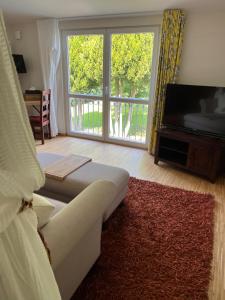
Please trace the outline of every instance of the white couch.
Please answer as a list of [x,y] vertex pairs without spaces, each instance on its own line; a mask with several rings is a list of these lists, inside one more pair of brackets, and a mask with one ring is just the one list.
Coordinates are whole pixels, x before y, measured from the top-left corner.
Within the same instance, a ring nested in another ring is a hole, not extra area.
[[107,209],[111,204],[115,196],[115,186],[112,182],[100,180],[93,183],[86,188],[75,198],[68,204],[55,200],[51,200],[56,207],[55,213],[51,218],[47,225],[42,228],[42,232],[47,242],[51,252],[52,261],[52,265],[54,272],[63,300],[69,300],[100,254],[101,248],[101,234],[104,215]]
[[[97,180],[105,180],[113,182],[115,186],[116,191],[112,200],[107,208],[105,212],[104,219],[106,221],[117,207],[123,200],[127,192],[128,187],[129,173],[125,170],[121,168],[111,166],[98,163],[91,161],[75,171],[66,176],[66,178],[62,181],[54,180],[56,179],[46,177],[46,181],[44,187],[38,191],[39,194],[68,203],[83,190],[93,182]],[[63,158],[64,156],[58,154],[50,153],[42,152],[44,153],[38,153],[37,157],[41,166],[43,169]]]

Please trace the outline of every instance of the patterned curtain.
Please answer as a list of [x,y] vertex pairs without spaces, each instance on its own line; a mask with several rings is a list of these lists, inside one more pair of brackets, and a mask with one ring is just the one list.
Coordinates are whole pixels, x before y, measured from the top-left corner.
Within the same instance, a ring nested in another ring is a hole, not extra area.
[[184,11],[177,9],[170,10],[165,10],[163,16],[163,20],[161,34],[161,44],[159,62],[158,69],[157,82],[155,96],[155,104],[153,114],[153,120],[151,130],[151,134],[149,148],[149,153],[154,154],[156,142],[157,133],[157,129],[161,126],[162,119],[164,106],[164,102],[166,87],[166,83],[174,83],[177,75],[180,62],[181,52],[183,39],[184,19]]

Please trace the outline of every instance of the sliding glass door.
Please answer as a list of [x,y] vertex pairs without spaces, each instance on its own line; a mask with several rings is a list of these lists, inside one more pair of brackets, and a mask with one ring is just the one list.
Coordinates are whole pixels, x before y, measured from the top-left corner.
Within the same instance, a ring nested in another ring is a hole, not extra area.
[[76,133],[82,135],[89,135],[102,137],[103,129],[102,119],[103,113],[103,59],[104,35],[95,33],[93,34],[72,34],[67,36],[67,70],[67,92],[68,110],[67,119],[69,122],[69,133]]
[[150,86],[152,70],[154,39],[154,33],[148,29],[144,30],[136,29],[135,32],[130,30],[118,30],[117,32],[113,31],[110,32],[110,96],[109,94],[110,124],[109,137],[112,139],[117,139],[130,142],[145,144],[148,130],[148,118],[150,98]]
[[93,31],[65,32],[63,41],[65,57],[64,65],[66,86],[65,91],[67,106],[67,126],[68,134],[72,135],[104,140],[124,144],[129,144],[141,146],[145,147],[148,141],[149,127],[149,110],[154,88],[158,38],[158,33],[157,28],[134,28]]

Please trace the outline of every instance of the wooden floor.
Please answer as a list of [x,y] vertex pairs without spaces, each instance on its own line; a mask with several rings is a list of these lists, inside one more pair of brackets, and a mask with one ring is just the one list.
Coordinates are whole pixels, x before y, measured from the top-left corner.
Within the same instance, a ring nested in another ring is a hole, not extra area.
[[130,175],[142,179],[158,182],[167,185],[205,193],[210,193],[214,195],[216,200],[215,221],[214,256],[212,270],[212,278],[209,290],[209,300],[225,300],[225,278],[224,274],[225,268],[225,177],[220,177],[214,185],[208,181],[192,175],[170,167],[165,164],[160,163],[159,166],[154,165],[153,157],[149,155],[147,151],[133,148],[115,145],[70,137],[58,137],[51,140],[47,140],[45,145],[41,145],[37,141],[37,152],[50,152],[62,154],[78,154],[90,157],[96,162],[122,167],[129,171]]

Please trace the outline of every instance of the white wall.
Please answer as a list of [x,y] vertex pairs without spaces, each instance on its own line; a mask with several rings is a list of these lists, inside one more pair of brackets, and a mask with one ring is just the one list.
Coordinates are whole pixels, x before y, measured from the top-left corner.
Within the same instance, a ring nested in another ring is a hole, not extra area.
[[220,12],[216,13],[204,13],[196,14],[198,13],[187,14],[184,36],[184,40],[182,57],[180,69],[179,80],[180,83],[221,86],[225,86],[225,12]]
[[[225,86],[225,12],[219,12],[217,13],[193,13],[187,14],[184,36],[184,42],[178,83],[210,85]],[[28,73],[20,76],[22,86],[23,90],[33,86],[39,89],[43,89],[37,34],[36,23],[7,26],[10,42],[14,53],[23,54],[27,67]],[[61,29],[84,28],[89,28],[123,26],[147,25],[160,24],[161,20],[161,16],[147,16],[135,19],[123,18],[115,19],[111,18],[95,20],[91,20],[62,21],[60,24]],[[22,40],[16,40],[13,33],[17,30],[22,30]],[[60,114],[63,114],[62,109],[60,109]],[[60,124],[60,127],[63,128],[64,124]]]
[[[17,54],[23,54],[27,70],[27,74],[19,74],[19,77],[23,91],[33,86],[37,89],[43,89],[43,82],[42,78],[40,61],[38,41],[37,30],[35,22],[27,24],[7,26],[8,35],[12,50],[12,53]],[[21,30],[21,39],[16,41],[15,37],[15,31]]]
[[[178,82],[180,83],[206,85],[210,85],[225,86],[225,12],[218,12],[190,13],[186,12],[186,21],[184,33],[184,40],[181,64]],[[129,18],[120,18],[116,19],[111,18],[95,20],[86,20],[67,21],[61,22],[61,29],[84,28],[110,27],[119,26],[152,25],[161,23],[161,16],[144,16],[133,18],[131,22]]]
[[[13,54],[23,54],[25,62],[27,69],[27,74],[20,74],[19,76],[21,84],[23,90],[27,89],[33,86],[39,89],[43,89],[43,84],[40,61],[39,49],[36,22],[25,24],[19,24],[7,25],[7,31]],[[60,22],[60,28],[68,30],[68,29],[91,28],[114,27],[117,26],[131,26],[156,25],[160,24],[161,20],[161,16],[157,15],[158,16],[151,16],[131,17],[105,18],[82,20],[77,20],[73,21],[69,20],[63,21]],[[15,40],[15,31],[20,30],[22,35],[22,40]]]
[[[225,86],[225,12],[220,12],[216,13],[187,13],[186,19],[182,57],[178,81],[182,83]],[[19,54],[23,54],[27,68],[28,73],[20,75],[21,82],[23,90],[33,86],[39,89],[43,88],[38,44],[36,22],[28,24],[16,25],[7,26],[7,29],[13,52]],[[86,21],[81,20],[73,21],[61,21],[61,29],[79,28],[85,28],[116,26],[147,25],[158,24],[162,21],[160,16],[145,16],[134,18],[132,22],[127,18],[114,19],[110,17],[106,19],[102,18],[96,21],[91,19]],[[14,33],[17,30],[21,30],[22,36],[22,40],[16,40]]]
[[[22,88],[23,91],[34,85],[37,89],[43,89],[43,84],[40,61],[39,49],[37,31],[36,22],[27,24],[11,25],[7,24],[7,30],[13,53],[18,54],[23,54],[27,69],[27,74],[20,74],[19,76]],[[131,26],[160,25],[162,16],[158,15],[159,16],[149,16],[133,17],[105,18],[82,20],[68,20],[60,22],[60,27],[62,31],[64,29],[95,28],[114,27],[119,26]],[[64,108],[64,104],[63,101],[58,103],[58,125],[60,133],[65,133]],[[15,31],[20,30],[22,35],[22,40],[15,40]]]

